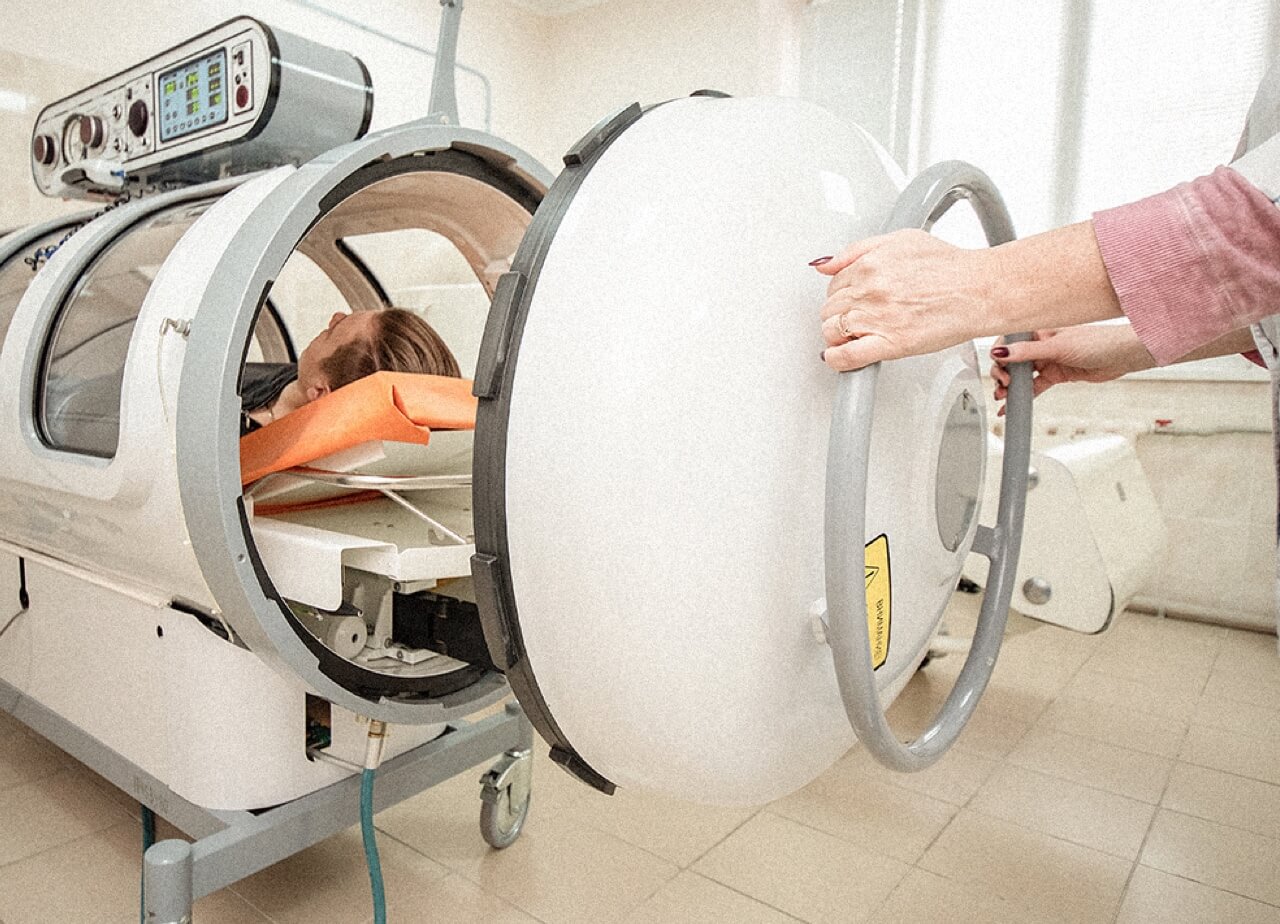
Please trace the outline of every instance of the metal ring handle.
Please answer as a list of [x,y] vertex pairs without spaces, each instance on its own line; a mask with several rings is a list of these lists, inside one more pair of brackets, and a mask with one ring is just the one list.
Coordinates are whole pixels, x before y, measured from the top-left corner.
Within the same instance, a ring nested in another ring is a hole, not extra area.
[[[1020,552],[1030,451],[1032,388],[1030,364],[1013,364],[1007,404],[1006,435],[996,527],[979,527],[972,549],[991,561],[987,587],[970,652],[952,691],[927,730],[913,743],[903,744],[887,724],[872,668],[864,575],[866,495],[873,410],[879,369],[877,364],[841,376],[835,405],[829,449],[825,517],[825,565],[828,614],[827,632],[845,709],[858,739],[881,764],[903,772],[919,771],[933,764],[946,752],[970,718],[991,677],[1004,633]],[[998,191],[981,170],[960,161],[947,161],[924,170],[904,189],[885,227],[886,232],[908,228],[929,229],[957,200],[970,200],[991,246],[1011,241],[1015,236],[1009,214]],[[1030,338],[1027,333],[1008,336],[1011,342]]]

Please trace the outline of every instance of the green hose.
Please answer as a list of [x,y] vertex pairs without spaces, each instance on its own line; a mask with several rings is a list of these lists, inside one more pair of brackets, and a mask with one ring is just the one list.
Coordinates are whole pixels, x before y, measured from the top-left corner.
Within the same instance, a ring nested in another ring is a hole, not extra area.
[[386,924],[386,908],[382,874],[376,841],[373,820],[373,786],[375,771],[370,768],[362,771],[360,803],[361,827],[364,848],[369,872],[374,910],[374,924]]
[[[141,808],[143,855],[145,859],[145,852],[155,843],[155,814],[144,804]],[[145,861],[140,876],[140,924],[145,924]]]

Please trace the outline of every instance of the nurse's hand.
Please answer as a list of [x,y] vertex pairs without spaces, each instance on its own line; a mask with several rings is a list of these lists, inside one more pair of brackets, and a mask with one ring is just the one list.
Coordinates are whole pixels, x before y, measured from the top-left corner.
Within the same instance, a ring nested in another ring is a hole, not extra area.
[[992,248],[968,250],[949,245],[920,230],[906,230],[858,241],[836,257],[814,262],[820,272],[831,277],[821,327],[828,346],[822,358],[833,368],[842,371],[860,368],[875,362],[932,352],[981,336],[1069,326],[1121,316],[1121,309],[1103,263],[1091,222],[1085,221]]
[[1010,379],[1009,364],[1024,362],[1034,363],[1033,393],[1036,397],[1053,386],[1069,382],[1103,382],[1116,379],[1128,373],[1153,367],[1156,363],[1128,323],[1097,325],[1085,325],[1055,330],[1036,331],[1033,340],[1015,343],[999,342],[992,350],[992,377],[996,384],[994,395],[997,402],[1006,400]]
[[950,245],[921,230],[904,230],[855,242],[829,261],[815,264],[819,272],[832,277],[822,314],[822,331],[828,346],[822,359],[837,371],[857,369],[876,362],[937,351],[982,335],[1011,329],[1002,326],[994,293],[998,290],[989,250],[967,250]]

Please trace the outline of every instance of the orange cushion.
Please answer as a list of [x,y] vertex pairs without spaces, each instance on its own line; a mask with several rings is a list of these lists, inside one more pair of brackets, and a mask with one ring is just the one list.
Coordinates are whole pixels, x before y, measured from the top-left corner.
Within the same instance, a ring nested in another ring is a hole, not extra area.
[[471,394],[472,381],[458,378],[397,372],[379,372],[351,383],[241,438],[240,445],[242,484],[248,484],[274,472],[286,470],[366,442],[380,440],[428,444],[431,429],[474,429],[477,401]]

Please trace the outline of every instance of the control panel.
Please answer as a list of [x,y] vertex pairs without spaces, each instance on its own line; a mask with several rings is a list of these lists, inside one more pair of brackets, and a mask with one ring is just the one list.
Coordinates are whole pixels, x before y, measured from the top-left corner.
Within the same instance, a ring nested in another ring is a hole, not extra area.
[[37,118],[30,147],[33,177],[40,190],[50,196],[108,198],[126,191],[193,183],[310,158],[365,133],[372,113],[372,87],[366,67],[355,57],[271,28],[251,18],[240,16],[117,75],[46,107]]

